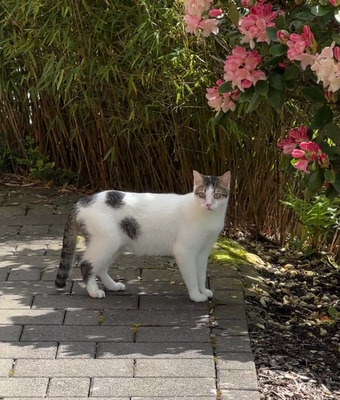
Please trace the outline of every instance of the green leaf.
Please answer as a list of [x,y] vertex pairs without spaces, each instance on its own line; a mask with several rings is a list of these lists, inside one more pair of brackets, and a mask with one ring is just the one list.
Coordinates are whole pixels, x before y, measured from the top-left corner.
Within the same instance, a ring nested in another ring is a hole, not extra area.
[[288,27],[285,16],[284,14],[280,14],[276,20],[275,19],[275,24],[276,28],[281,29],[282,29],[288,30]]
[[293,65],[288,66],[284,71],[283,76],[284,80],[289,81],[295,79],[299,76],[300,72],[300,71],[299,67],[293,64]]
[[330,183],[334,183],[335,179],[335,173],[333,169],[325,169],[324,172],[324,177],[326,181]]
[[307,187],[310,194],[315,194],[322,186],[324,182],[324,174],[322,169],[320,168],[319,168],[309,174],[309,177]]
[[238,99],[239,102],[246,102],[250,101],[253,96],[254,92],[254,87],[251,87],[243,92],[239,92]]
[[221,123],[223,118],[224,118],[226,114],[221,110],[215,115],[215,116],[213,120],[213,123],[215,126]]
[[315,114],[313,120],[312,119],[311,129],[321,129],[327,124],[331,122],[333,118],[333,113],[329,106],[327,105],[323,105]]
[[291,80],[285,81],[286,85],[286,89],[289,90],[295,90],[296,88],[296,83],[297,83],[295,79]]
[[269,51],[273,56],[278,57],[286,54],[287,50],[287,46],[286,46],[282,44],[277,44],[279,45],[275,45],[271,47],[270,47]]
[[267,35],[271,41],[276,42],[278,42],[277,35],[276,37],[277,32],[279,29],[275,27],[270,27],[266,28],[266,31]]
[[232,89],[231,82],[225,82],[219,86],[218,91],[221,94],[230,92]]
[[270,89],[268,97],[268,102],[272,108],[273,107],[278,113],[281,109],[284,103],[284,92],[279,90],[274,89]]
[[306,87],[301,89],[300,94],[306,99],[314,103],[325,103],[326,101],[324,94],[324,92],[320,89],[316,87]]
[[332,184],[329,184],[329,185],[326,190],[325,194],[327,198],[331,200],[331,201],[335,199],[338,195],[339,194]]
[[334,182],[333,185],[335,189],[339,194],[340,192],[340,173],[339,173],[335,175],[337,176],[336,177]]
[[332,36],[332,40],[336,42],[337,45],[340,45],[340,35],[336,33],[333,33]]
[[267,81],[258,81],[255,86],[255,93],[256,93],[262,96],[266,96],[269,90],[269,85]]
[[330,307],[328,310],[329,317],[330,315],[333,319],[334,318],[340,315],[340,314],[336,308],[334,307]]
[[340,159],[340,148],[336,146],[332,146],[332,147],[325,148],[324,152],[328,155],[329,159],[332,161]]
[[236,4],[230,1],[229,10],[228,16],[233,25],[237,27],[239,19],[239,13]]
[[285,86],[285,82],[281,73],[273,72],[269,75],[268,80],[269,82],[272,87],[278,90],[284,90]]
[[253,96],[249,102],[248,106],[246,110],[246,114],[247,113],[254,111],[264,99],[264,97],[260,95],[261,94],[255,92]]
[[317,5],[311,8],[311,13],[316,16],[318,17],[322,17],[326,15],[332,11],[329,7],[325,6]]
[[335,124],[331,123],[326,125],[325,126],[324,131],[327,137],[331,139],[335,144],[340,145],[340,128]]

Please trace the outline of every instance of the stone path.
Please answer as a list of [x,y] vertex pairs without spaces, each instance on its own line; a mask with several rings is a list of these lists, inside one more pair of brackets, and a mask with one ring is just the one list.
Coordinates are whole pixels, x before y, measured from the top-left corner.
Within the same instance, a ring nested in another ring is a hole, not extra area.
[[0,185],[0,399],[75,398],[80,400],[84,398],[137,400],[142,399],[259,400],[256,374],[248,335],[242,286],[238,270],[231,266],[210,265],[208,281],[216,296],[210,303],[194,303],[190,301],[180,276],[171,259],[151,257],[140,259],[125,254],[111,269],[111,274],[126,283],[127,289],[125,293],[108,293],[105,299],[90,299],[86,293],[78,269],[74,268],[65,290],[57,291],[53,285],[58,264],[65,218],[78,195],[33,188],[10,188]]

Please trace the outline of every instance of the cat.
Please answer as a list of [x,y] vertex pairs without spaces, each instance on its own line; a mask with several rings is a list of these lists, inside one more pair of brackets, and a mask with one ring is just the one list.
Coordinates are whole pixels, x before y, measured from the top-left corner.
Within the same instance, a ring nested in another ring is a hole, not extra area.
[[225,216],[229,198],[231,173],[227,172],[220,177],[203,175],[193,170],[194,185],[193,192],[184,195],[170,194],[137,193],[108,190],[80,199],[73,208],[66,222],[60,263],[55,282],[56,287],[61,288],[65,286],[73,262],[78,232],[82,232],[86,240],[86,247],[80,267],[88,294],[94,298],[104,298],[106,293],[97,286],[96,275],[107,290],[120,291],[125,289],[125,285],[112,279],[108,274],[108,267],[122,252],[129,251],[138,256],[146,255],[159,256],[174,256],[188,290],[190,299],[195,302],[203,302],[213,297],[212,291],[206,288],[206,272],[208,259],[213,245],[224,226]]

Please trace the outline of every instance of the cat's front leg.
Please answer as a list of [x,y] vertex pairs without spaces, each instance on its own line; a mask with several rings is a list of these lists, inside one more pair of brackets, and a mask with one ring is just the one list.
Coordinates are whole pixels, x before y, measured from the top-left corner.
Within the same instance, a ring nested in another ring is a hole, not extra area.
[[208,296],[200,292],[198,284],[198,279],[196,271],[196,263],[194,258],[189,250],[184,248],[178,248],[175,252],[175,257],[182,276],[188,290],[190,299],[195,302],[202,302],[208,300]]
[[197,274],[199,291],[210,299],[213,297],[213,292],[209,289],[206,288],[207,272],[206,274],[208,259],[210,254],[211,248],[207,246],[203,249],[201,251],[198,257],[197,262]]

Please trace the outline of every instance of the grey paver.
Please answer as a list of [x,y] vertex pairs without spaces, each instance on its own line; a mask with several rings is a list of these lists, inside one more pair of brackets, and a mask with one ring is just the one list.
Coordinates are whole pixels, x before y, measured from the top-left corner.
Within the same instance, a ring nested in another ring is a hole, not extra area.
[[216,325],[214,325],[214,329],[211,332],[217,336],[231,336],[235,335],[237,336],[244,335],[248,335],[248,328],[247,324],[245,320],[217,320]]
[[214,359],[167,359],[159,360],[153,359],[149,360],[141,359],[136,361],[135,372],[135,377],[170,377],[191,378],[195,377],[210,378],[215,378],[215,374]]
[[85,397],[88,395],[90,387],[90,378],[51,378],[50,382],[47,395],[50,397]]
[[188,359],[209,358],[213,359],[213,350],[210,343],[165,343],[167,342],[159,343],[135,343],[137,342],[129,343],[104,343],[99,343],[97,351],[97,358],[131,358],[135,359],[146,358],[158,359],[167,358],[167,359],[174,358]]
[[239,289],[225,290],[216,290],[214,291],[213,304],[216,305],[227,305],[231,306],[238,305],[244,305],[244,296],[243,291],[240,287]]
[[254,357],[252,353],[241,353],[243,352],[235,353],[225,353],[216,358],[216,364],[217,370],[244,370],[242,369],[251,370],[255,370]]
[[40,325],[61,325],[63,321],[64,315],[64,311],[60,310],[48,309],[42,310],[16,309],[11,309],[7,310],[0,310],[0,324],[24,325],[27,324],[34,324],[34,322]]
[[159,297],[160,296],[146,295],[142,295],[140,298],[140,309],[148,310],[180,310],[186,309],[203,310],[208,313],[208,305],[206,302],[198,303],[193,302],[189,299],[189,295],[183,296],[176,296],[172,295]]
[[[54,282],[32,281],[7,281],[5,282],[0,282],[0,295],[9,294],[13,295],[17,294],[24,295],[28,295],[31,300],[29,304],[33,301],[31,295],[42,294],[46,295],[47,294],[55,294],[61,291],[55,288]],[[71,283],[69,280],[61,293],[69,293],[71,288]],[[55,280],[55,273],[54,278]]]
[[84,342],[78,341],[80,342],[61,342],[58,347],[57,358],[66,359],[73,358],[82,359],[95,358],[97,347],[96,342]]
[[213,315],[215,319],[219,320],[222,319],[231,320],[229,319],[235,320],[239,320],[240,319],[246,321],[246,316],[244,304],[240,305],[227,306],[221,305],[214,305]]
[[[9,377],[11,369],[12,369],[13,361],[13,359],[0,359],[0,377]],[[1,394],[1,390],[0,388],[0,392]]]
[[243,352],[250,353],[251,351],[250,341],[248,336],[240,336],[222,337],[216,336],[215,339],[217,354],[218,355],[226,353],[235,352]]
[[[52,295],[48,296],[40,295],[36,295],[33,303],[33,308],[51,308],[53,307],[59,309],[73,309],[77,308],[93,310],[94,309],[119,309],[123,310],[128,309],[137,309],[137,296],[129,296],[122,294],[108,293],[106,297],[102,299],[95,299],[91,298],[87,295],[70,295],[62,293],[58,295]],[[1,306],[1,300],[0,302],[0,308]]]
[[15,377],[99,377],[133,377],[133,360],[129,360],[119,359],[121,360],[97,359],[67,359],[45,360],[22,360],[20,359],[16,361],[14,373]]
[[3,341],[8,341],[12,340],[15,341],[19,340],[22,330],[23,329],[22,326],[16,325],[0,325],[0,340]]
[[209,281],[210,285],[210,287],[214,290],[221,290],[232,289],[240,287],[242,287],[243,284],[240,278],[230,277],[222,278],[224,277],[217,276],[215,277],[211,277]]
[[217,376],[218,381],[218,385],[220,389],[227,389],[248,390],[254,390],[254,391],[258,390],[258,386],[256,376],[253,370],[219,370]]
[[117,327],[99,326],[91,326],[86,329],[82,326],[50,326],[26,325],[24,328],[21,339],[24,341],[39,341],[43,342],[66,341],[72,342],[85,341],[109,341],[124,342],[133,340],[133,333],[130,327],[121,326]]
[[39,268],[35,268],[20,266],[22,267],[11,269],[10,273],[7,280],[11,281],[14,280],[18,280],[35,281],[39,280],[41,275],[41,269]]
[[233,390],[221,390],[220,392],[220,396],[221,400],[260,400],[260,396],[258,391],[256,390],[240,390],[237,389]]
[[46,359],[54,359],[57,352],[57,342],[43,343],[20,342],[7,341],[9,342],[0,342],[0,353],[1,357],[6,358],[10,358],[14,359],[23,358],[33,359],[37,358]]
[[184,392],[188,396],[208,396],[215,393],[215,379],[211,378],[166,378],[94,378],[93,382],[93,386],[91,390],[91,396],[113,396],[150,397],[162,397],[166,396],[170,393],[174,396],[182,396]]
[[21,295],[12,294],[10,295],[4,295],[0,296],[0,309],[20,309],[24,308],[25,309],[30,308],[33,300],[33,296],[25,294]]
[[48,382],[48,378],[0,378],[0,396],[2,397],[29,396],[44,397],[47,389]]
[[155,327],[146,327],[140,326],[138,330],[136,337],[136,342],[203,342],[208,342],[210,341],[208,329],[204,327],[194,326],[189,326]]

